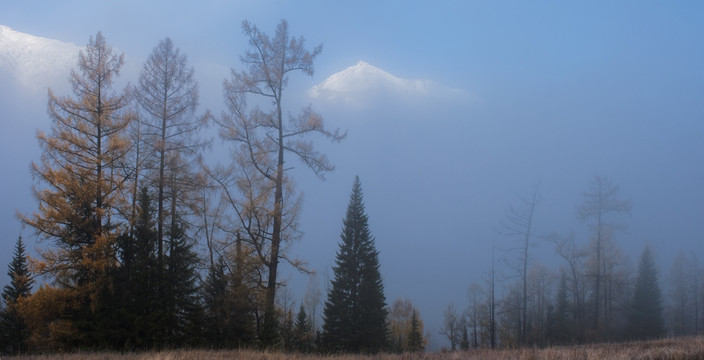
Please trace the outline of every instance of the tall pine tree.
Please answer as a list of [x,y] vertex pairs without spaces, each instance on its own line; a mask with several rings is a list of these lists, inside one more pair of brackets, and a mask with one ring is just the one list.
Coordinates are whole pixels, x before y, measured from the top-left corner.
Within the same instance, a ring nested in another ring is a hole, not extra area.
[[649,339],[662,337],[665,333],[662,306],[662,297],[657,278],[657,271],[652,252],[647,245],[640,258],[638,274],[634,294],[629,313],[627,335],[634,339]]
[[362,352],[375,353],[385,348],[387,336],[387,312],[382,280],[379,269],[378,252],[375,248],[375,242],[368,226],[368,218],[365,212],[360,179],[356,176],[342,229],[340,248],[337,254],[332,285],[324,311],[323,340],[329,351]]
[[2,293],[2,297],[6,306],[0,314],[0,321],[3,346],[0,349],[3,353],[18,354],[27,351],[27,341],[30,334],[27,326],[22,318],[18,314],[17,308],[18,301],[29,296],[33,284],[27,264],[27,257],[25,251],[25,247],[21,237],[19,237],[16,243],[13,259],[8,268],[8,274],[10,278],[10,283],[5,286]]

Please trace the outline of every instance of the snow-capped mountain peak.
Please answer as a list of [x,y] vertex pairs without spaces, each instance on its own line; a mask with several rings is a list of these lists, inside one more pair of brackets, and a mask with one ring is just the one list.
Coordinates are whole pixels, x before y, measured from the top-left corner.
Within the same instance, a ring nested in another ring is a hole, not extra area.
[[336,102],[340,101],[347,104],[358,105],[370,104],[381,100],[414,101],[431,97],[442,96],[452,93],[465,92],[448,88],[429,80],[407,79],[401,78],[363,61],[359,61],[358,63],[332,75],[319,84],[312,87],[308,92],[311,97],[327,101]]
[[378,92],[387,93],[396,93],[408,95],[421,94],[425,92],[429,82],[425,80],[409,80],[397,77],[364,61],[360,61],[355,65],[347,68],[329,77],[324,81],[311,89],[310,93],[311,97],[329,98],[327,99],[341,98],[350,102],[352,96]]
[[4,25],[0,25],[0,72],[5,72],[18,83],[21,87],[35,91],[42,90],[59,82],[65,82],[70,71],[76,64],[77,57],[81,47],[74,44],[31,35],[16,31]]

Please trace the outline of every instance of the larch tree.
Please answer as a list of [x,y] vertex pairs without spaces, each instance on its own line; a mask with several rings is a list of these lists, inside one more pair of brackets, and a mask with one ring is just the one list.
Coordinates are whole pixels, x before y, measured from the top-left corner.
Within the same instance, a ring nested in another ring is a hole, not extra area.
[[[67,304],[74,312],[73,325],[92,316],[111,287],[110,269],[116,265],[115,242],[118,234],[124,231],[115,217],[124,210],[126,203],[123,192],[127,179],[120,169],[129,147],[123,132],[133,115],[125,109],[129,100],[128,92],[112,90],[112,85],[124,63],[123,56],[115,53],[99,31],[95,37],[91,37],[86,48],[79,53],[78,71],[72,71],[69,80],[72,86],[74,97],[58,97],[49,89],[48,113],[52,121],[52,130],[50,134],[39,131],[37,137],[42,150],[41,163],[32,163],[32,173],[38,181],[33,188],[33,193],[39,204],[38,210],[32,215],[19,215],[22,221],[34,229],[39,237],[53,242],[55,247],[42,252],[38,272],[52,275],[60,288],[70,293],[73,300]],[[89,320],[81,326],[92,326]]]
[[594,259],[591,271],[594,279],[593,291],[594,307],[593,329],[599,328],[600,315],[601,311],[600,306],[603,283],[604,250],[605,244],[612,234],[615,225],[606,221],[609,214],[628,213],[631,208],[631,204],[629,200],[623,200],[618,198],[618,193],[619,187],[613,184],[607,177],[595,176],[590,185],[589,190],[583,193],[583,202],[577,209],[577,217],[581,220],[587,222],[594,232]]
[[657,277],[657,270],[652,252],[647,245],[641,255],[638,271],[638,275],[628,317],[627,336],[633,339],[650,339],[662,337],[665,333],[662,305],[662,297]]
[[148,147],[149,156],[153,158],[154,166],[149,176],[150,187],[155,190],[158,265],[163,276],[165,261],[165,234],[170,230],[168,222],[173,222],[176,215],[168,205],[176,200],[179,206],[190,206],[193,201],[184,197],[186,184],[193,177],[188,165],[203,144],[195,137],[207,116],[203,117],[195,116],[199,99],[198,84],[194,77],[194,69],[188,65],[187,59],[168,37],[159,42],[146,61],[141,72],[135,94],[138,102],[145,113],[142,119],[142,136]]
[[483,290],[479,284],[474,281],[469,287],[467,293],[469,304],[466,312],[468,320],[468,325],[471,329],[471,345],[474,349],[479,347],[479,338],[482,304],[480,299],[483,294]]
[[525,345],[527,336],[528,316],[527,306],[528,298],[528,275],[530,260],[531,259],[529,251],[534,244],[532,239],[534,230],[533,227],[535,208],[539,201],[539,186],[535,186],[530,197],[526,198],[521,198],[520,207],[512,207],[506,214],[505,218],[501,223],[501,233],[516,240],[518,245],[514,249],[519,251],[519,257],[516,263],[508,264],[518,273],[521,284],[521,305],[519,309],[520,323],[520,343]]
[[[295,216],[298,206],[287,206],[286,201],[298,202],[297,197],[290,194],[293,190],[285,174],[285,154],[290,154],[298,158],[320,178],[334,168],[325,155],[318,152],[306,137],[313,134],[320,134],[334,141],[341,141],[345,136],[338,131],[330,132],[324,127],[322,117],[307,106],[297,116],[288,111],[289,117],[285,120],[284,93],[287,87],[289,75],[299,72],[309,76],[313,75],[313,61],[321,51],[321,45],[309,51],[304,46],[304,38],[290,37],[287,22],[283,19],[277,26],[274,36],[270,37],[245,20],[242,27],[250,47],[241,58],[246,70],[232,72],[231,79],[224,81],[225,101],[229,111],[219,120],[221,138],[234,143],[235,162],[250,173],[240,176],[239,182],[249,183],[244,188],[259,188],[245,191],[243,204],[237,204],[237,211],[244,220],[243,227],[252,229],[249,222],[253,217],[262,219],[263,214],[255,214],[244,208],[248,204],[258,204],[267,215],[263,230],[257,234],[250,232],[261,243],[266,242],[267,246],[262,252],[263,263],[267,270],[264,329],[260,336],[265,344],[272,343],[276,335],[275,297],[277,285],[278,264],[283,257],[282,243],[290,239],[285,238],[287,225],[295,226]],[[249,109],[247,101],[253,99],[260,104]],[[293,221],[286,222],[287,212]]]
[[411,301],[407,299],[400,298],[395,300],[391,306],[388,319],[390,330],[390,335],[392,343],[391,349],[397,352],[410,351],[410,340],[409,335],[411,331],[413,316],[416,316],[417,328],[421,335],[423,331],[423,322],[417,318],[418,310]]
[[698,324],[700,316],[699,304],[700,270],[695,255],[691,254],[687,255],[680,251],[674,260],[668,277],[669,303],[667,314],[668,320],[667,322],[675,336],[694,335],[698,333]]
[[375,247],[375,241],[369,229],[367,216],[365,211],[360,179],[356,177],[343,225],[340,248],[337,254],[334,269],[334,276],[324,309],[323,341],[328,350],[335,351],[376,353],[385,349],[387,334],[387,315],[385,295],[379,267],[378,252]]
[[451,348],[450,349],[451,351],[455,351],[460,340],[460,321],[459,316],[455,308],[454,303],[451,302],[445,310],[444,315],[443,326],[440,331],[440,334],[445,335],[450,343]]
[[8,274],[10,278],[10,282],[3,288],[2,297],[5,305],[0,314],[0,334],[3,346],[0,348],[0,352],[15,355],[23,353],[27,351],[28,340],[30,335],[28,326],[22,318],[18,308],[18,303],[31,295],[32,286],[34,282],[28,267],[28,259],[22,238],[18,236],[12,260],[8,268]]

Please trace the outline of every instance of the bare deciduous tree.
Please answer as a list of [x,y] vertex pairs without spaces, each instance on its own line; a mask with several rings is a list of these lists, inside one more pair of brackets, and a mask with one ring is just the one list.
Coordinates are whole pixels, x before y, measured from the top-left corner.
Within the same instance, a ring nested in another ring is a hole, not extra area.
[[533,245],[533,224],[535,208],[539,200],[539,185],[534,187],[531,197],[526,198],[520,197],[520,206],[516,208],[512,207],[506,214],[505,218],[501,223],[500,233],[513,238],[517,241],[519,246],[515,248],[521,252],[517,264],[509,264],[518,274],[520,278],[522,291],[521,297],[520,320],[520,342],[524,344],[526,340],[528,319],[527,316],[528,286],[528,273],[530,258],[529,250]]
[[471,335],[472,339],[471,346],[476,349],[479,345],[479,338],[482,304],[480,299],[483,294],[483,290],[479,284],[474,282],[469,286],[467,294],[469,303],[466,313],[468,320],[468,324],[472,330]]
[[[156,189],[157,217],[157,252],[160,271],[163,271],[165,221],[168,214],[173,219],[176,215],[166,207],[169,200],[177,198],[179,205],[192,205],[190,200],[177,195],[187,194],[186,188],[192,177],[188,165],[203,144],[195,138],[199,129],[207,117],[197,117],[195,113],[198,103],[198,85],[194,77],[194,69],[188,65],[186,56],[177,49],[169,37],[158,43],[143,66],[136,91],[136,99],[146,114],[142,119],[142,129],[143,137],[148,146],[149,155],[154,158],[155,167],[149,175],[152,186]],[[175,203],[170,208],[175,209]]]
[[455,351],[460,340],[460,317],[457,312],[455,308],[454,303],[451,302],[445,310],[444,313],[444,317],[443,326],[440,331],[440,334],[445,335],[450,342],[452,352]]
[[679,252],[672,265],[669,275],[669,297],[668,316],[671,329],[675,335],[681,336],[698,334],[700,316],[699,312],[700,284],[699,268],[695,255],[686,255],[682,252]]
[[585,323],[585,312],[584,305],[585,299],[584,268],[584,258],[587,254],[587,251],[577,246],[574,237],[574,233],[571,233],[567,236],[563,236],[553,233],[547,236],[547,239],[555,244],[555,250],[558,255],[564,259],[567,264],[571,280],[571,289],[572,311],[577,329],[577,340],[582,341],[584,337]]
[[[293,189],[285,174],[285,154],[290,153],[297,157],[320,178],[334,168],[325,155],[318,152],[306,136],[318,133],[334,141],[340,141],[346,136],[338,131],[331,132],[324,128],[322,117],[307,106],[298,115],[288,114],[288,121],[284,120],[283,97],[290,74],[300,71],[307,75],[313,75],[313,59],[321,52],[321,45],[310,51],[304,48],[304,39],[289,36],[287,21],[281,20],[272,39],[247,21],[243,22],[243,32],[248,38],[250,47],[241,59],[246,68],[242,71],[232,71],[232,77],[224,82],[225,100],[229,111],[219,121],[221,138],[233,142],[236,160],[246,174],[238,174],[238,182],[248,200],[235,203],[244,225],[253,230],[252,222],[257,221],[257,233],[250,232],[249,236],[267,240],[267,248],[259,249],[268,271],[266,303],[266,338],[273,334],[274,318],[273,313],[277,279],[278,264],[283,255],[281,247],[286,227],[295,225],[295,214],[299,206],[287,206],[286,201],[299,202],[298,197],[291,195]],[[247,102],[250,97],[258,98],[272,107],[255,106],[250,109]],[[256,209],[244,209],[248,205],[256,205]],[[289,223],[284,223],[288,211]]]

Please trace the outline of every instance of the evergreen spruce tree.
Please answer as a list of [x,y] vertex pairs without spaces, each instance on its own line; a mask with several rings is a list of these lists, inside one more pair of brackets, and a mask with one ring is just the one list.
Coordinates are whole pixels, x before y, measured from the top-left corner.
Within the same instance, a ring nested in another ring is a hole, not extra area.
[[312,328],[308,319],[308,315],[306,313],[305,308],[302,304],[296,317],[294,335],[295,339],[296,347],[299,352],[306,353],[311,351],[312,343],[314,339],[314,335],[312,331]]
[[337,254],[332,285],[324,310],[323,341],[329,351],[362,352],[376,353],[386,348],[387,326],[386,322],[387,312],[382,280],[379,269],[378,252],[375,248],[375,242],[370,232],[364,206],[360,179],[356,177],[343,225],[340,248]]
[[408,336],[408,350],[411,352],[424,352],[424,344],[423,337],[420,330],[420,326],[416,311],[414,310],[412,315],[411,322],[411,329]]
[[157,319],[163,314],[157,303],[157,283],[158,269],[156,265],[156,254],[155,250],[156,238],[152,201],[147,188],[143,187],[140,191],[138,198],[138,209],[133,234],[124,234],[117,239],[118,253],[121,264],[115,275],[115,293],[121,303],[119,313],[118,326],[122,326],[125,338],[122,346],[116,347],[128,350],[138,349],[143,350],[151,348],[155,345],[155,335]]
[[568,297],[568,291],[567,278],[564,270],[561,270],[561,275],[556,297],[556,306],[548,308],[548,335],[549,341],[553,344],[568,344],[572,338],[572,321],[570,317],[570,305]]
[[460,322],[459,320],[460,331],[461,329],[460,340],[460,349],[465,351],[469,350],[470,346],[469,334],[468,329],[466,318],[465,316],[462,316]]
[[27,264],[27,256],[25,252],[25,247],[21,237],[18,237],[16,244],[13,258],[8,268],[8,274],[11,282],[4,287],[2,294],[5,306],[0,315],[2,340],[3,345],[0,349],[3,353],[18,354],[25,352],[27,349],[27,342],[30,334],[27,326],[21,317],[20,317],[16,308],[18,301],[30,295],[33,283]]
[[254,320],[247,297],[249,293],[241,283],[240,275],[236,273],[231,274],[227,272],[227,266],[224,258],[220,257],[210,269],[202,288],[202,296],[204,301],[205,321],[205,334],[211,347],[218,348],[237,348],[251,341],[254,333]]
[[202,345],[205,341],[202,330],[205,325],[202,320],[204,316],[203,308],[200,297],[199,278],[196,267],[199,260],[197,255],[193,250],[193,243],[186,233],[183,223],[178,216],[173,216],[174,221],[171,225],[168,233],[169,243],[169,252],[167,260],[166,287],[163,296],[165,307],[165,321],[163,329],[167,345],[184,346]]
[[212,347],[229,347],[228,340],[230,336],[228,329],[229,308],[227,298],[228,283],[225,271],[225,265],[222,257],[219,257],[216,263],[210,268],[202,289],[205,309],[206,328],[205,333]]
[[647,245],[640,258],[638,274],[634,294],[629,313],[628,320],[627,336],[634,339],[650,339],[662,337],[665,333],[662,306],[662,298],[657,278],[657,271],[652,252]]

